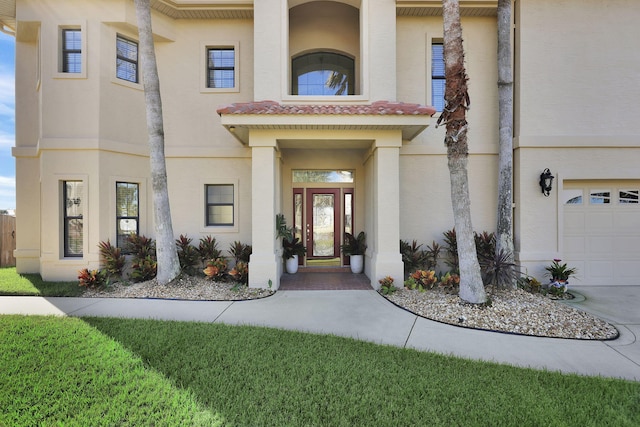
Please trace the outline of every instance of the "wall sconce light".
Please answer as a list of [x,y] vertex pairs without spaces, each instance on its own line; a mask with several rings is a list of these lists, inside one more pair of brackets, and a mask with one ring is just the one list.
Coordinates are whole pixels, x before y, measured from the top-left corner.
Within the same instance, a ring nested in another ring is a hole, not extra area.
[[548,167],[541,173],[539,183],[541,190],[545,197],[549,196],[552,189],[552,184],[554,177],[551,173]]

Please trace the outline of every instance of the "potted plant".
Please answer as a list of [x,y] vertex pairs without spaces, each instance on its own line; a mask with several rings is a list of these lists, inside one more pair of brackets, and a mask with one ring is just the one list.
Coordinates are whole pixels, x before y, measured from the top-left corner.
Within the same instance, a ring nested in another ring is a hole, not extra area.
[[294,274],[298,271],[299,257],[306,255],[306,248],[302,242],[295,235],[295,231],[293,227],[287,227],[286,220],[283,214],[277,214],[276,219],[276,226],[277,238],[282,238],[283,252],[283,258],[285,261],[285,266],[287,273]]
[[350,233],[345,233],[344,242],[341,246],[342,254],[350,257],[350,263],[351,271],[356,274],[362,273],[364,264],[364,255],[367,248],[366,241],[366,237],[364,231],[361,231],[357,236],[357,237]]
[[554,259],[550,266],[545,267],[545,270],[547,270],[547,274],[550,278],[550,286],[558,288],[564,288],[562,292],[566,291],[567,286],[569,282],[568,279],[572,276],[574,276],[578,269],[574,268],[568,267],[566,263],[560,265],[561,259]]

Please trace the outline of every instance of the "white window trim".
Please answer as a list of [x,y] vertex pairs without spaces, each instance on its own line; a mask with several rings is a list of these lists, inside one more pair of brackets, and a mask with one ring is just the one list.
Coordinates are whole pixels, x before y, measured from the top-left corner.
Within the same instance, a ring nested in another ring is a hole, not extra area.
[[281,46],[282,70],[286,70],[281,75],[281,98],[283,102],[299,102],[330,103],[361,102],[368,101],[370,97],[369,77],[369,15],[368,4],[369,0],[361,0],[358,7],[359,11],[360,27],[360,47],[359,70],[358,67],[358,58],[354,58],[356,71],[355,78],[358,83],[355,88],[359,88],[359,93],[355,95],[333,96],[316,96],[294,95],[291,94],[292,59],[289,51],[289,0],[281,0],[282,4],[282,9],[287,11],[283,19],[281,34]]
[[[201,42],[200,45],[200,93],[231,93],[240,91],[240,77],[239,68],[240,46],[239,41],[218,41],[214,42]],[[214,49],[217,48],[234,48],[234,87],[230,88],[211,88],[207,86],[208,74],[208,49]]]
[[138,184],[138,222],[139,220],[138,229],[140,235],[149,236],[155,232],[146,227],[152,222],[147,220],[148,213],[147,208],[149,202],[147,198],[147,179],[142,177],[122,176],[112,176],[110,179],[109,204],[109,234],[111,242],[115,245],[117,241],[116,212],[116,184],[119,182],[131,183]]
[[[443,34],[439,33],[437,34],[427,34],[426,37],[425,53],[426,59],[426,68],[427,72],[425,72],[426,82],[425,88],[426,90],[426,95],[425,99],[427,105],[432,105],[433,101],[432,86],[432,45],[435,43],[443,43]],[[437,111],[434,115],[433,118],[438,118],[442,112]]]
[[[89,259],[90,255],[88,241],[90,228],[89,217],[89,176],[84,174],[78,175],[56,175],[57,183],[57,190],[56,194],[58,206],[56,213],[56,222],[59,228],[58,249],[58,261],[71,262],[71,263]],[[83,183],[83,197],[85,202],[83,208],[82,214],[83,222],[83,253],[81,257],[69,257],[65,256],[64,213],[63,214],[64,204],[63,200],[64,188],[64,183],[68,181],[79,181]]]
[[[140,44],[137,36],[130,35],[124,32],[114,32],[112,37],[110,57],[111,65],[111,82],[115,84],[137,90],[143,91],[144,89],[142,82],[141,64],[140,57]],[[117,65],[116,67],[117,59],[117,40],[118,36],[128,39],[137,43],[138,45],[138,82],[134,83],[117,77]]]
[[[76,22],[70,22],[56,27],[56,34],[53,40],[57,40],[57,47],[53,53],[55,56],[52,62],[56,68],[54,72],[53,77],[57,79],[86,79],[88,66],[87,57],[87,36],[86,21],[78,21]],[[63,63],[62,54],[63,45],[62,32],[68,29],[73,29],[80,30],[81,34],[81,73],[68,73],[62,72]]]
[[[239,202],[239,179],[209,179],[209,180],[200,180],[200,201],[200,220],[202,225],[200,231],[204,233],[239,233],[239,213],[240,209]],[[234,193],[234,226],[219,226],[211,225],[207,226],[205,217],[207,204],[205,191],[206,185],[233,185]]]

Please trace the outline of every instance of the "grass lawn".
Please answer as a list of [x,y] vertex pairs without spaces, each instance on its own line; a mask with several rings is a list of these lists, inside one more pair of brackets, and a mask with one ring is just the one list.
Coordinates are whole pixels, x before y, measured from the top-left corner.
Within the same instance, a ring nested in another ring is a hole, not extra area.
[[83,293],[83,289],[78,285],[78,281],[62,282],[44,282],[39,274],[17,274],[15,266],[7,268],[0,268],[0,295],[43,296],[78,296]]
[[465,360],[341,338],[262,328],[198,323],[98,318],[73,318],[0,316],[0,425],[129,426],[189,426],[193,425],[300,426],[432,426],[471,425],[564,426],[640,426],[640,382],[583,377],[516,368]]

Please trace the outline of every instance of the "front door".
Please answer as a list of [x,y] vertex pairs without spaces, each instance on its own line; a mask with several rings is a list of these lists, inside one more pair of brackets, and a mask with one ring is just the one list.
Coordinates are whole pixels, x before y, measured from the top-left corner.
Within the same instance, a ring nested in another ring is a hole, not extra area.
[[306,210],[305,232],[308,260],[333,259],[340,257],[340,245],[341,237],[340,228],[341,208],[340,197],[341,193],[340,188],[308,188],[306,191]]

